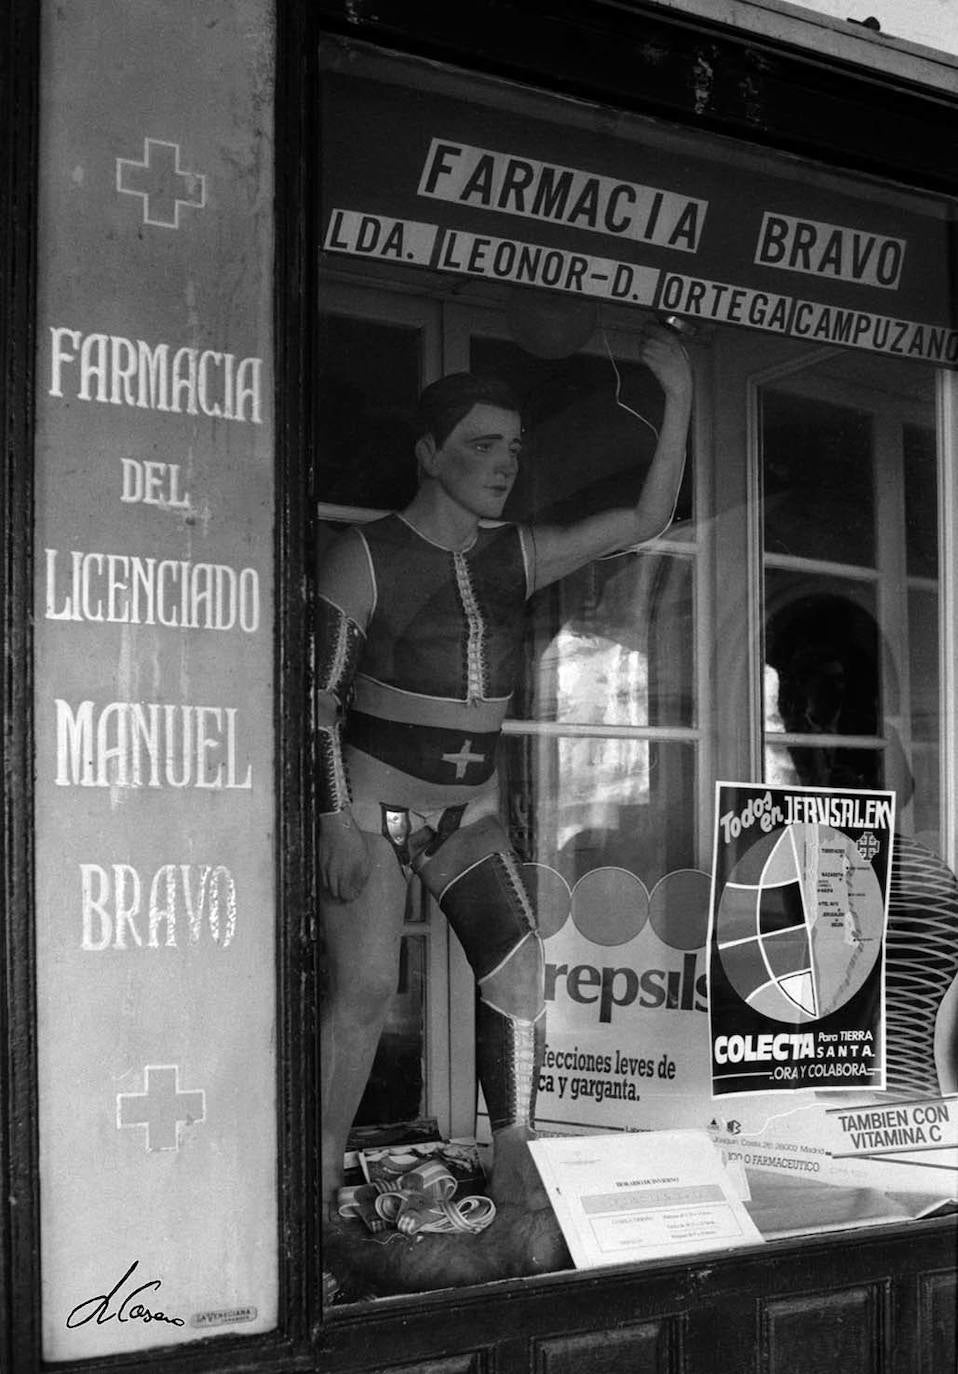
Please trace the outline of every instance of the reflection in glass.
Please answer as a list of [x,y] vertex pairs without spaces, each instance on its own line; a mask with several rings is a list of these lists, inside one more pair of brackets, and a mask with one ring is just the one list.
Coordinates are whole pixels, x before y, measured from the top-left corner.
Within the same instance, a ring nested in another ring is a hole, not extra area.
[[689,559],[643,553],[597,562],[534,597],[529,606],[524,680],[514,702],[514,714],[521,719],[640,727],[652,725],[690,725],[693,717],[693,628],[692,565]]
[[554,866],[571,885],[585,873],[602,866],[619,866],[638,876],[649,888],[669,871],[694,866],[695,748],[690,744],[669,741],[551,734],[545,736],[507,737],[504,743],[503,787],[513,834],[525,860]]

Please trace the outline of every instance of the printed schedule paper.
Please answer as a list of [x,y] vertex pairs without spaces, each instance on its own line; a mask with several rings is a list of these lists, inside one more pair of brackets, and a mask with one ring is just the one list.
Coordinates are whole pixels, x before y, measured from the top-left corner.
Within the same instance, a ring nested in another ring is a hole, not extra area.
[[670,1132],[620,1133],[535,1140],[528,1144],[577,1268],[589,1268],[761,1243],[762,1237],[745,1209],[713,1143],[705,1131],[683,1130]]

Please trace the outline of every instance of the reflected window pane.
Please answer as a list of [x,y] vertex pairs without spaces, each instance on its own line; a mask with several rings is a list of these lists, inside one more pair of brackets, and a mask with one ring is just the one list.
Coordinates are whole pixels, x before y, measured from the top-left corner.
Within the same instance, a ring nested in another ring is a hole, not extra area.
[[319,496],[323,502],[385,509],[402,508],[411,500],[416,488],[413,421],[421,383],[422,335],[416,328],[329,314],[320,317],[318,352],[318,398]]
[[529,604],[523,680],[514,700],[514,715],[523,719],[623,726],[687,725],[693,722],[693,597],[691,560],[643,553],[596,562],[537,595]]
[[668,872],[695,865],[694,826],[695,804],[695,749],[692,744],[634,739],[556,736],[506,737],[503,778],[513,836],[525,860],[553,866],[571,884],[591,869],[608,866],[624,867],[650,886]]
[[872,451],[872,417],[856,410],[768,389],[762,392],[761,412],[765,510],[766,552],[866,566],[875,565],[875,505]]

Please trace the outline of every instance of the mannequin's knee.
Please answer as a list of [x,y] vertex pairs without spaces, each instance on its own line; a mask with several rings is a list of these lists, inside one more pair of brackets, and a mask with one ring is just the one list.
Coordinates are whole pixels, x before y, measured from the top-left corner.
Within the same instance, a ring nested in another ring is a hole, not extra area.
[[478,993],[481,998],[509,1016],[530,1020],[538,1015],[544,1004],[544,961],[541,941],[536,933],[530,931],[495,968],[477,980]]

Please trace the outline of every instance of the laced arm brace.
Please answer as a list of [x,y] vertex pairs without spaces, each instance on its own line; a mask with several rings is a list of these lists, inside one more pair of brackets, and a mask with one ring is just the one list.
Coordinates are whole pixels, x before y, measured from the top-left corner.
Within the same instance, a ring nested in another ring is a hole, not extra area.
[[318,693],[316,735],[318,806],[321,815],[340,812],[351,801],[348,782],[343,762],[341,738],[343,709],[365,638],[362,628],[333,603],[320,595],[317,608],[318,657],[316,679]]
[[363,624],[367,622],[371,607],[371,582],[364,544],[354,530],[336,542],[320,571],[317,604],[316,635],[316,745],[318,808],[320,815],[336,814],[348,806],[351,798],[343,757],[341,737],[344,712],[365,641]]

